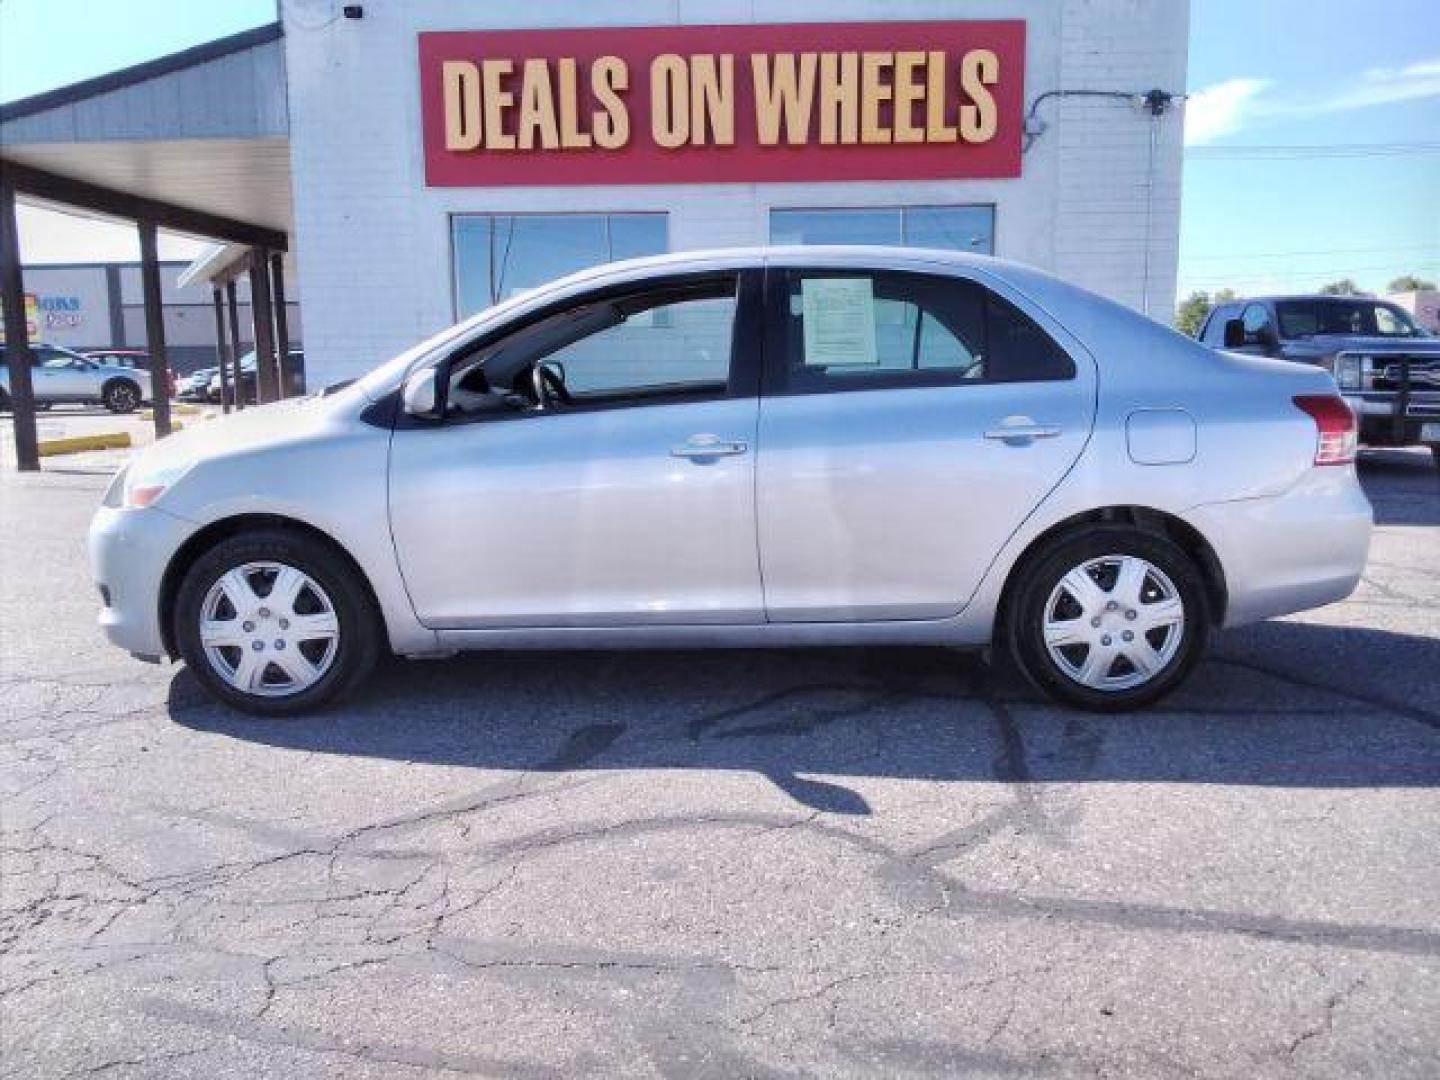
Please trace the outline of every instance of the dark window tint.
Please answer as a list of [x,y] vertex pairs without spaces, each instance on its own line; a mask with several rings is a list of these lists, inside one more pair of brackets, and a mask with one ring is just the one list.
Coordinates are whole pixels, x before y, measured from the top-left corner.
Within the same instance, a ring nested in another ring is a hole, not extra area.
[[1073,361],[1037,324],[1009,303],[992,294],[987,294],[986,317],[988,348],[985,377],[990,381],[1040,381],[1072,378],[1075,373]]
[[836,389],[1070,378],[1075,372],[1069,357],[1025,315],[974,283],[933,275],[886,272],[815,271],[789,273],[783,312],[786,348],[785,389],[795,393]]
[[1410,337],[1421,335],[1402,309],[1365,299],[1279,301],[1276,305],[1281,336],[1287,338],[1303,338],[1318,334]]

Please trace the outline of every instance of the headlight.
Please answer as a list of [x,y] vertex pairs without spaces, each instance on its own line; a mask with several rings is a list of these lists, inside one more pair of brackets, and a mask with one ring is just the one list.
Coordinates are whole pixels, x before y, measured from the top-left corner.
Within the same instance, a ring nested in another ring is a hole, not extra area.
[[1346,355],[1339,358],[1336,370],[1336,379],[1340,388],[1356,390],[1364,388],[1372,370],[1371,358],[1367,356]]
[[149,469],[128,468],[124,479],[120,505],[126,508],[143,508],[153,504],[190,469],[190,463]]

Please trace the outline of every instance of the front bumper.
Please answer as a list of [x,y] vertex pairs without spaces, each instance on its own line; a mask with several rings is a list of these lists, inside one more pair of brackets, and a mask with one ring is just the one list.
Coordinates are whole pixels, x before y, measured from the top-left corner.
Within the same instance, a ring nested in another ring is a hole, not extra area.
[[1407,389],[1404,393],[1392,390],[1344,390],[1343,396],[1359,420],[1361,441],[1374,445],[1408,445],[1424,441],[1422,427],[1426,424],[1440,424],[1440,392],[1422,389]]
[[110,642],[143,658],[158,658],[167,654],[160,623],[160,593],[164,572],[174,554],[196,526],[157,508],[127,509],[101,507],[94,516],[87,538],[92,575],[103,600],[98,622]]
[[1366,563],[1373,524],[1373,511],[1360,485],[1353,465],[1313,467],[1297,484],[1283,495],[1203,505],[1181,515],[1209,540],[1221,562],[1226,578],[1228,604],[1224,626],[1229,627],[1322,606],[1345,598],[1356,588]]

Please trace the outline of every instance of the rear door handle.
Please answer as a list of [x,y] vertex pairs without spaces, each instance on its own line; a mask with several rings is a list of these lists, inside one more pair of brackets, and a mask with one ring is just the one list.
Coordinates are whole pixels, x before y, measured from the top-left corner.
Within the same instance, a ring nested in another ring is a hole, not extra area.
[[672,446],[670,451],[671,456],[694,459],[745,454],[748,448],[746,443],[733,440],[723,440],[712,434],[692,435],[685,443]]

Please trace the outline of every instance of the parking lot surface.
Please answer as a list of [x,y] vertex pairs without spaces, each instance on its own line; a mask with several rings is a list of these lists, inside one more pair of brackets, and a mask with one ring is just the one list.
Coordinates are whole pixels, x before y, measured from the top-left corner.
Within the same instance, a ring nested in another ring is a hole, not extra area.
[[1347,603],[1218,636],[1211,658],[1165,707],[1114,718],[1056,710],[976,656],[935,649],[478,655],[440,662],[390,662],[358,699],[316,718],[262,722],[207,702],[182,667],[142,666],[102,642],[84,558],[84,527],[107,479],[101,466],[53,464],[45,475],[0,474],[0,685],[3,882],[0,888],[0,1056],[13,1076],[850,1076],[1435,1077],[1440,1067],[1440,485],[1427,454],[1397,452],[1369,457],[1360,468],[1379,521],[1366,581]]

